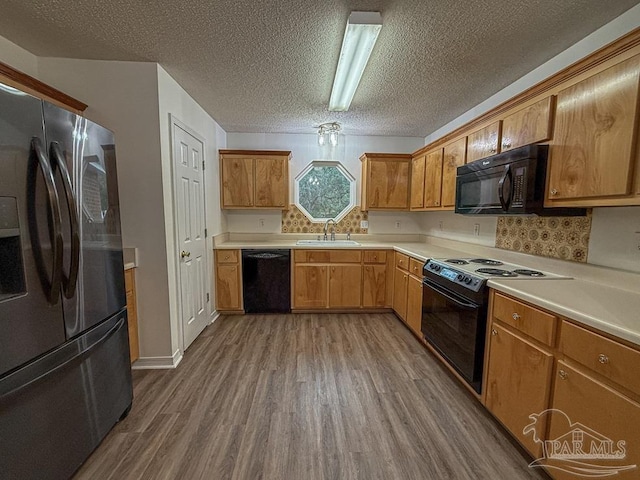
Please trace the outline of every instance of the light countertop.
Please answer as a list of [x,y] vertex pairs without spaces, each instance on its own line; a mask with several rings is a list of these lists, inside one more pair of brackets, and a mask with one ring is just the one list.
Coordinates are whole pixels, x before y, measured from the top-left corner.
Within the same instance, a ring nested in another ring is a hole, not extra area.
[[361,245],[336,247],[296,245],[297,238],[291,239],[274,236],[269,238],[233,240],[226,240],[216,245],[216,249],[270,248],[299,249],[343,248],[348,249],[393,249],[423,261],[432,258],[450,258],[479,255],[572,277],[568,279],[492,279],[487,283],[490,287],[536,306],[628,341],[640,346],[640,274],[618,270],[516,253],[494,248],[441,239],[431,239],[419,241],[391,241],[373,238],[369,240],[354,238]]

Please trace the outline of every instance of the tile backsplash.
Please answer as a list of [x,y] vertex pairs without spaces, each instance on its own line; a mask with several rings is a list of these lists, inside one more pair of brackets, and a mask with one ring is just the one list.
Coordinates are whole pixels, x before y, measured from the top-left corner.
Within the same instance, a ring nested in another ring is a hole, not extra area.
[[519,217],[503,216],[498,218],[495,247],[529,254],[579,262],[587,262],[589,239],[591,228],[591,216],[590,211],[587,216],[569,217]]
[[[319,234],[323,233],[324,222],[312,222],[296,205],[292,204],[289,209],[282,212],[282,233],[315,233]],[[346,234],[348,232],[355,234],[364,234],[368,233],[368,228],[360,228],[360,221],[368,221],[368,216],[367,212],[362,212],[359,206],[355,206],[343,219],[336,223],[335,230],[336,233]]]

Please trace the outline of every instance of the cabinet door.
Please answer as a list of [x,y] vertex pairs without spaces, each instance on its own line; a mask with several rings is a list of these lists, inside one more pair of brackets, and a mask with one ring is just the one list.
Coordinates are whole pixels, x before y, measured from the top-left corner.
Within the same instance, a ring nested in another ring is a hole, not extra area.
[[402,320],[406,322],[407,307],[408,275],[405,271],[397,267],[396,266],[394,274],[393,304],[393,309]]
[[294,269],[294,308],[326,308],[328,299],[327,282],[327,265],[296,265]]
[[406,321],[409,327],[417,334],[422,337],[421,329],[422,313],[422,280],[413,276],[409,276],[407,282],[407,304]]
[[457,167],[465,164],[466,152],[466,136],[445,146],[443,154],[442,179],[442,184],[441,203],[442,207],[453,207],[455,204],[455,191]]
[[269,207],[286,208],[288,199],[288,168],[287,159],[279,158],[255,158],[255,207]]
[[425,167],[424,204],[425,207],[439,207],[441,203],[441,195],[443,179],[443,149],[438,149],[438,150],[428,153],[425,158]]
[[632,169],[635,153],[635,137],[637,118],[640,65],[639,55],[584,80],[558,93],[554,138],[551,148],[548,196],[549,200],[572,199],[629,194],[632,180]]
[[386,290],[387,286],[386,273],[386,265],[365,265],[363,269],[363,307],[386,307]]
[[[531,435],[525,435],[522,430],[531,423],[529,415],[541,413],[548,407],[553,361],[553,355],[543,350],[524,339],[499,326],[494,322],[491,329],[485,405],[536,458],[541,454],[541,444],[535,442]],[[540,425],[542,433],[545,426]]]
[[502,128],[501,152],[504,152],[522,146],[547,140],[551,138],[552,132],[553,95],[539,101],[504,118]]
[[390,161],[373,159],[369,161],[369,177],[367,181],[368,197],[369,201],[368,203],[371,208],[386,209],[408,209],[409,205],[409,171],[410,165],[409,161]]
[[225,264],[216,266],[216,288],[217,310],[242,310],[241,287],[240,267],[236,264]]
[[221,157],[222,183],[222,208],[235,207],[250,207],[254,205],[254,181],[253,158],[229,158]]
[[467,163],[499,153],[500,132],[501,126],[501,121],[498,121],[484,128],[472,133],[468,137],[467,157],[466,161]]
[[361,306],[362,280],[362,265],[330,265],[329,282],[329,307],[336,308],[357,308]]
[[412,159],[411,166],[411,198],[410,209],[419,209],[424,207],[425,195],[425,155]]
[[[583,460],[588,463],[610,467],[617,465],[640,465],[640,405],[588,375],[570,367],[565,363],[559,360],[556,376],[552,404],[552,408],[559,410],[569,417],[554,413],[550,421],[549,440],[567,440],[569,448],[574,448],[572,441],[578,435],[587,454],[594,447],[604,447],[603,452],[612,453],[619,449],[621,440],[625,442],[626,451],[624,458],[612,460]],[[639,471],[638,467],[624,471],[610,477],[621,480],[637,479]],[[553,469],[553,473],[555,480],[575,480],[578,476]],[[608,444],[609,439],[613,444]]]

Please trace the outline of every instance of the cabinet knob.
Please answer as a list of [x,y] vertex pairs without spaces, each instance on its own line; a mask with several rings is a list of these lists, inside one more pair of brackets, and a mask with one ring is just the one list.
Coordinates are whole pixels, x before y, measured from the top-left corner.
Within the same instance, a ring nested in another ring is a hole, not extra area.
[[375,254],[373,257],[374,260],[377,260],[377,256]]
[[609,362],[609,358],[608,356],[604,354],[600,354],[598,357],[598,362],[601,364],[608,364]]
[[509,142],[504,142],[503,144],[502,142],[502,147],[505,148],[509,148],[513,145]]
[[568,373],[565,371],[561,369],[560,371],[559,369],[559,375],[561,379],[566,380],[568,377]]
[[496,147],[492,147],[489,151],[491,153],[497,153],[497,149]]
[[436,206],[439,206],[439,202],[437,200],[435,203]]
[[498,333],[496,329],[492,329],[491,334],[493,335],[491,336],[496,336]]
[[555,195],[554,196],[558,194],[558,190],[556,189],[551,189],[551,195]]
[[522,317],[517,313],[513,313],[512,316],[513,320],[517,320],[516,321],[520,319]]

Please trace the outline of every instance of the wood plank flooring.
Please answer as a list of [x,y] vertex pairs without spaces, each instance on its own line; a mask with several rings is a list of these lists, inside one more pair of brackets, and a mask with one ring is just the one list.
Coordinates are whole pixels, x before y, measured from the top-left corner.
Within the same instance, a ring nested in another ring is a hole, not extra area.
[[184,360],[176,370],[134,371],[134,405],[128,417],[116,426],[76,475],[74,479],[229,479],[233,480],[278,479],[404,479],[509,480],[549,478],[541,471],[528,468],[528,462],[489,415],[392,314],[300,314],[223,316],[205,330],[186,353]]

